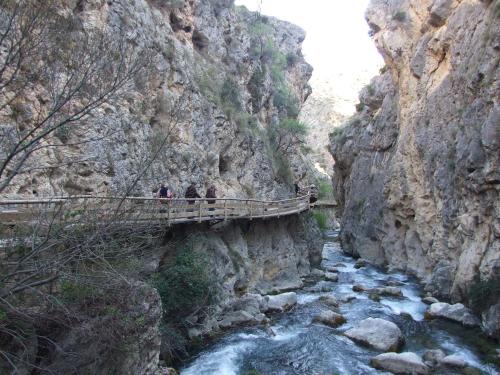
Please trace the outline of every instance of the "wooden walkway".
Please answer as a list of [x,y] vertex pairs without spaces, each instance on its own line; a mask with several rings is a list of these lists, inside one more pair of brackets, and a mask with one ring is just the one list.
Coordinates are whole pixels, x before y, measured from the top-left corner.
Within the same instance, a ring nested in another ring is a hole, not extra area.
[[309,194],[301,197],[291,199],[272,201],[249,199],[221,198],[212,200],[210,205],[206,198],[200,199],[164,199],[140,197],[125,197],[75,196],[45,198],[39,199],[10,199],[0,200],[0,224],[6,225],[27,224],[37,224],[56,221],[71,224],[92,220],[104,221],[109,220],[131,223],[143,222],[160,223],[166,225],[217,220],[252,219],[276,218],[300,213],[315,207],[332,207],[335,202],[317,202],[311,205]]

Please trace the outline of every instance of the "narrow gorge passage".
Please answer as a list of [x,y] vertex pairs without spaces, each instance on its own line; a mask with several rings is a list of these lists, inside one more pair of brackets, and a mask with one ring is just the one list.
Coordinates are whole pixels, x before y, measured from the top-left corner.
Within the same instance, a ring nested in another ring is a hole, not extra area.
[[[198,354],[180,371],[181,375],[244,375],[262,374],[271,375],[378,374],[382,373],[370,366],[370,359],[381,353],[355,343],[341,334],[368,317],[380,318],[393,322],[400,328],[405,339],[404,352],[409,351],[423,356],[426,350],[439,349],[447,355],[458,354],[470,367],[466,373],[479,375],[478,369],[487,374],[497,374],[500,368],[487,363],[481,349],[475,345],[474,338],[481,333],[478,329],[467,329],[456,323],[439,320],[424,320],[424,314],[428,307],[421,299],[422,289],[415,280],[401,273],[387,273],[370,265],[357,269],[355,259],[344,254],[336,238],[337,233],[329,231],[329,237],[323,248],[322,268],[338,270],[338,282],[319,280],[309,280],[308,286],[297,291],[297,305],[289,312],[272,316],[270,327],[241,328],[228,333]],[[324,296],[336,297],[339,304],[338,311],[348,320],[335,329],[313,321],[314,317],[323,312],[332,310]],[[402,291],[402,297],[381,297],[379,301],[372,300],[366,291],[353,292],[353,285],[362,286],[368,289],[397,285]],[[446,367],[432,373],[439,374],[462,374],[464,369]]]

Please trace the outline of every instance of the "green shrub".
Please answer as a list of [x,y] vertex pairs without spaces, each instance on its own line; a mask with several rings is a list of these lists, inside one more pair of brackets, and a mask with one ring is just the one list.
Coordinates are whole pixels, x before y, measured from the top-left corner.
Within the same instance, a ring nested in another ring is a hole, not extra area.
[[99,292],[97,289],[85,284],[77,282],[73,280],[62,279],[59,283],[60,291],[60,296],[63,302],[70,304],[86,304],[99,296]]
[[295,118],[298,116],[300,111],[299,106],[299,102],[298,100],[288,87],[280,86],[274,94],[273,99],[273,104],[279,111],[283,119],[286,117]]
[[242,105],[240,100],[239,89],[236,83],[232,78],[226,77],[221,88],[220,93],[220,98],[223,105],[232,107],[237,110],[242,110]]
[[265,66],[256,69],[249,81],[247,87],[249,91],[251,96],[251,100],[253,111],[253,113],[257,113],[261,109],[262,95],[262,89],[264,85],[265,79],[266,70]]
[[320,180],[318,183],[318,195],[319,199],[326,199],[333,198],[333,187],[330,180]]
[[320,211],[314,211],[313,214],[313,216],[317,223],[319,228],[322,230],[328,229],[327,228],[327,218],[326,214]]
[[494,278],[486,281],[476,280],[475,281],[470,288],[468,294],[470,306],[477,312],[480,312],[485,310],[490,306],[497,302],[498,296],[500,296],[500,279]]
[[204,261],[201,256],[195,253],[190,245],[179,250],[173,260],[161,268],[160,272],[153,276],[153,284],[158,291],[162,300],[163,312],[163,318],[168,321],[175,321],[186,317],[195,311],[209,306],[214,302],[217,294],[215,288],[215,282],[207,272]]

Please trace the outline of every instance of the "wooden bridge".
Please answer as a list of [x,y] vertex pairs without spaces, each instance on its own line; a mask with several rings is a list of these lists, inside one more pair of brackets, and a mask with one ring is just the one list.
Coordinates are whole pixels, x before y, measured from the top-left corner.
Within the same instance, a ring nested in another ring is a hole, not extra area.
[[310,205],[310,194],[291,199],[273,200],[239,199],[235,198],[199,199],[168,199],[144,197],[111,197],[89,196],[67,196],[33,199],[8,199],[0,200],[0,224],[6,225],[27,224],[37,224],[56,221],[72,224],[90,220],[111,220],[130,223],[144,222],[170,225],[184,223],[220,220],[277,218],[300,213],[315,207],[330,207],[335,206],[335,202],[318,201]]

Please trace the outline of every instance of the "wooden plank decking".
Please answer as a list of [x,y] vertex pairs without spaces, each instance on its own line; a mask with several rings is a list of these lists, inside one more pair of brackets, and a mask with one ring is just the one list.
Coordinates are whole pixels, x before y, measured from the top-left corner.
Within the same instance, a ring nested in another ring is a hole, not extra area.
[[52,221],[56,218],[69,224],[76,223],[85,216],[87,219],[93,215],[95,220],[105,220],[114,217],[115,220],[126,222],[149,222],[170,225],[182,223],[210,221],[212,220],[257,219],[287,216],[300,213],[314,207],[329,207],[335,204],[331,202],[316,202],[312,206],[309,202],[309,194],[298,198],[272,201],[249,199],[223,198],[214,199],[214,204],[209,204],[206,199],[163,199],[144,197],[125,197],[75,196],[45,198],[39,199],[8,199],[0,200],[0,223],[6,225],[38,223],[48,218]]

